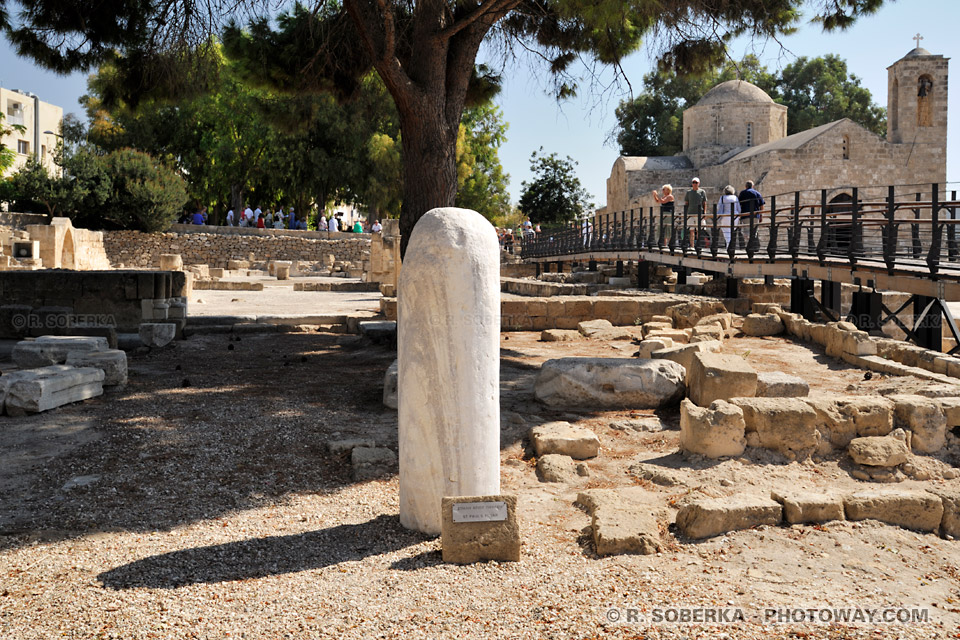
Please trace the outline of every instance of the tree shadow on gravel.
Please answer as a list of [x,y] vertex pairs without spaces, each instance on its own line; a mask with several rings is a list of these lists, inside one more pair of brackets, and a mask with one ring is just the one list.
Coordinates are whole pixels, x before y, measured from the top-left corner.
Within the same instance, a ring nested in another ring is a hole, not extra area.
[[173,589],[194,584],[209,584],[274,576],[322,568],[391,552],[427,541],[432,537],[401,527],[398,515],[381,515],[362,524],[345,524],[321,530],[292,535],[257,538],[183,550],[144,558],[100,574],[97,579],[107,588],[118,590],[141,588]]

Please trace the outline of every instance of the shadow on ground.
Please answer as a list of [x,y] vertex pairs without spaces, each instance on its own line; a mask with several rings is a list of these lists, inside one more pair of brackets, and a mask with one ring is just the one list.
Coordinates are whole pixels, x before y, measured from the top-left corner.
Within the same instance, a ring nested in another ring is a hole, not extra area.
[[387,553],[423,542],[430,537],[401,527],[397,515],[382,515],[365,523],[339,526],[293,535],[258,538],[183,550],[145,558],[99,574],[98,579],[105,587],[117,590],[140,588],[172,589],[195,584],[207,584],[268,577],[316,569]]

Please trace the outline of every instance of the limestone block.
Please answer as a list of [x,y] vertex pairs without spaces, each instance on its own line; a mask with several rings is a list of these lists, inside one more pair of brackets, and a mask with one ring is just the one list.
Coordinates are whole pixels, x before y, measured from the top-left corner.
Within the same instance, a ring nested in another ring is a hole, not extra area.
[[765,314],[750,314],[744,318],[741,330],[745,335],[757,337],[762,336],[774,336],[783,333],[784,327],[782,322],[779,316],[773,313]]
[[602,556],[631,553],[636,554],[654,554],[662,549],[658,521],[666,518],[664,511],[651,501],[648,492],[640,487],[628,487],[620,489],[592,489],[578,493],[576,504],[581,505],[591,517],[591,526],[596,554]]
[[773,491],[770,497],[784,506],[784,519],[788,524],[817,523],[844,519],[844,506],[843,499],[840,495],[829,493],[821,493],[790,490],[792,491]]
[[488,496],[500,494],[500,305],[499,246],[495,229],[476,211],[448,208],[431,210],[419,219],[410,237],[406,258],[399,275],[398,323],[399,395],[405,399],[399,408],[400,519],[403,526],[437,535],[441,529],[441,499],[446,496]]
[[176,325],[172,323],[141,323],[138,330],[141,342],[146,346],[153,348],[164,347],[174,340],[176,333]]
[[66,365],[80,368],[85,367],[94,367],[102,370],[105,376],[103,382],[103,386],[116,386],[126,384],[128,377],[127,359],[125,351],[116,349],[110,350],[85,352],[79,351],[71,351],[66,360]]
[[683,536],[694,539],[706,538],[732,531],[746,529],[761,525],[776,525],[781,522],[783,507],[777,502],[765,496],[737,495],[724,498],[698,498],[680,508],[676,521],[678,529]]
[[598,333],[612,330],[614,327],[610,321],[603,319],[594,319],[596,320],[583,321],[579,323],[577,329],[584,337],[591,337]]
[[583,339],[583,335],[577,330],[553,329],[547,329],[542,331],[540,340],[546,342],[557,342],[578,341]]
[[686,344],[690,341],[691,329],[682,330],[678,329],[658,329],[651,331],[644,331],[644,339],[648,338],[652,339],[659,338],[669,338],[678,344]]
[[805,459],[814,453],[820,445],[821,435],[818,429],[817,413],[805,402],[798,398],[759,398],[737,397],[729,401],[742,409],[749,443],[751,432],[756,432],[758,445],[778,452],[790,459]]
[[396,344],[397,336],[397,325],[396,321],[368,321],[360,321],[357,326],[359,330],[360,335],[370,340],[372,343],[377,344],[390,346]]
[[394,360],[387,370],[384,377],[383,404],[389,408],[397,410],[398,406],[398,360]]
[[740,356],[711,353],[698,353],[693,356],[689,373],[689,394],[692,401],[702,407],[709,406],[714,400],[756,396],[757,372]]
[[759,372],[757,380],[757,397],[806,397],[809,393],[809,384],[800,377],[777,371],[779,372]]
[[698,321],[697,326],[702,326],[706,325],[719,324],[725,332],[730,331],[733,327],[733,321],[732,314],[728,313],[717,313],[702,318]]
[[674,347],[672,338],[660,337],[658,338],[644,339],[639,343],[637,352],[635,356],[642,359],[651,359],[653,352]]
[[697,339],[706,340],[713,340],[722,341],[725,335],[725,331],[719,323],[712,324],[700,324],[693,328],[691,336],[691,340]]
[[655,331],[672,330],[673,328],[672,322],[647,322],[642,325],[642,334],[644,338],[649,334]]
[[[441,504],[442,519],[441,532],[442,558],[444,562],[467,564],[486,560],[505,561],[519,561],[521,543],[517,507],[517,499],[515,495],[487,495],[476,496],[443,497]],[[474,504],[483,502],[504,503],[506,510],[506,518],[502,520],[474,521],[455,522],[454,505]]]
[[947,428],[951,429],[960,425],[960,397],[944,397],[939,399],[940,404],[947,424]]
[[543,365],[535,383],[535,395],[538,400],[552,406],[611,408],[657,408],[674,404],[683,397],[685,390],[682,367],[673,362],[662,360],[641,360],[626,358],[564,358],[546,361]]
[[940,526],[940,534],[943,536],[950,536],[954,538],[960,538],[960,491],[955,489],[933,486],[927,489],[927,490],[941,499],[944,511]]
[[551,422],[531,428],[529,436],[537,457],[552,454],[562,455],[581,460],[596,457],[599,452],[599,439],[592,430],[565,422]]
[[853,355],[877,355],[877,345],[866,332],[839,328],[839,324],[850,325],[850,323],[829,323],[825,332],[827,356],[838,357],[845,353]]
[[339,455],[352,452],[353,448],[363,447],[373,448],[377,446],[373,440],[364,438],[350,438],[348,439],[333,440],[326,443],[327,449],[332,455]]
[[62,336],[42,336],[33,341],[25,341],[19,342],[13,347],[12,358],[17,365],[24,369],[41,367],[64,363],[71,352],[86,352],[108,350],[108,341],[106,337]]
[[915,452],[929,454],[939,452],[946,445],[946,419],[938,401],[933,399],[914,395],[893,395],[888,398],[895,403],[895,425],[910,430],[912,434],[912,447]]
[[27,413],[36,413],[52,409],[66,404],[83,400],[102,395],[104,375],[102,370],[94,368],[77,368],[64,365],[53,365],[46,367],[11,374],[14,378],[6,389],[5,404],[7,414],[13,416],[21,416]]
[[555,454],[548,454],[537,458],[537,473],[542,482],[572,484],[585,477],[589,476],[589,469],[586,463],[576,461],[570,456]]
[[682,450],[712,458],[741,455],[745,449],[745,424],[742,409],[722,400],[715,401],[707,408],[698,407],[688,399],[684,399],[681,404],[680,423],[680,446]]
[[943,503],[939,497],[925,491],[901,490],[868,490],[855,493],[844,498],[845,515],[848,520],[860,520],[871,519],[917,531],[937,531],[941,523],[944,511]]
[[898,428],[896,435],[892,434],[887,436],[871,436],[855,438],[848,444],[848,453],[856,464],[884,467],[892,467],[906,462],[910,453],[906,440],[906,434]]
[[354,480],[361,481],[390,475],[396,472],[397,462],[397,456],[391,449],[380,447],[365,447],[359,446],[351,449],[351,462]]
[[653,315],[647,323],[665,323],[671,327],[673,322],[671,316],[661,315]]
[[699,353],[717,353],[721,351],[723,345],[718,341],[705,341],[686,345],[682,345],[652,352],[651,357],[657,359],[664,359],[679,363],[684,368],[685,374],[685,382],[689,388],[690,382],[690,374],[694,356]]
[[163,271],[183,271],[183,261],[180,254],[160,254],[159,268]]
[[666,313],[672,320],[676,328],[682,329],[695,327],[701,319],[706,316],[725,313],[726,309],[721,301],[705,299],[670,306],[666,309]]

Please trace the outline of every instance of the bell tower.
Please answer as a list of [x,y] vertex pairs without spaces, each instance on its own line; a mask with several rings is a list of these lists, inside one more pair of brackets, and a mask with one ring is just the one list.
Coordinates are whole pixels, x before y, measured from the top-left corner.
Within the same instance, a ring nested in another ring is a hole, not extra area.
[[933,54],[918,45],[923,38],[918,34],[915,38],[918,46],[888,68],[887,140],[892,143],[905,144],[919,143],[942,146],[945,159],[948,109],[948,58]]

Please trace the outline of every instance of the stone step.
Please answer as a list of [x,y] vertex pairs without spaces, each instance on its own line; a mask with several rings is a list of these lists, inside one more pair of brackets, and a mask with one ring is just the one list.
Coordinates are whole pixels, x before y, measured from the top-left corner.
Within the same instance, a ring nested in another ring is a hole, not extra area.
[[47,367],[16,372],[0,377],[3,381],[5,409],[8,415],[17,416],[45,411],[67,404],[98,396],[103,394],[104,373],[101,369],[89,367],[79,368],[63,365],[55,365]]

